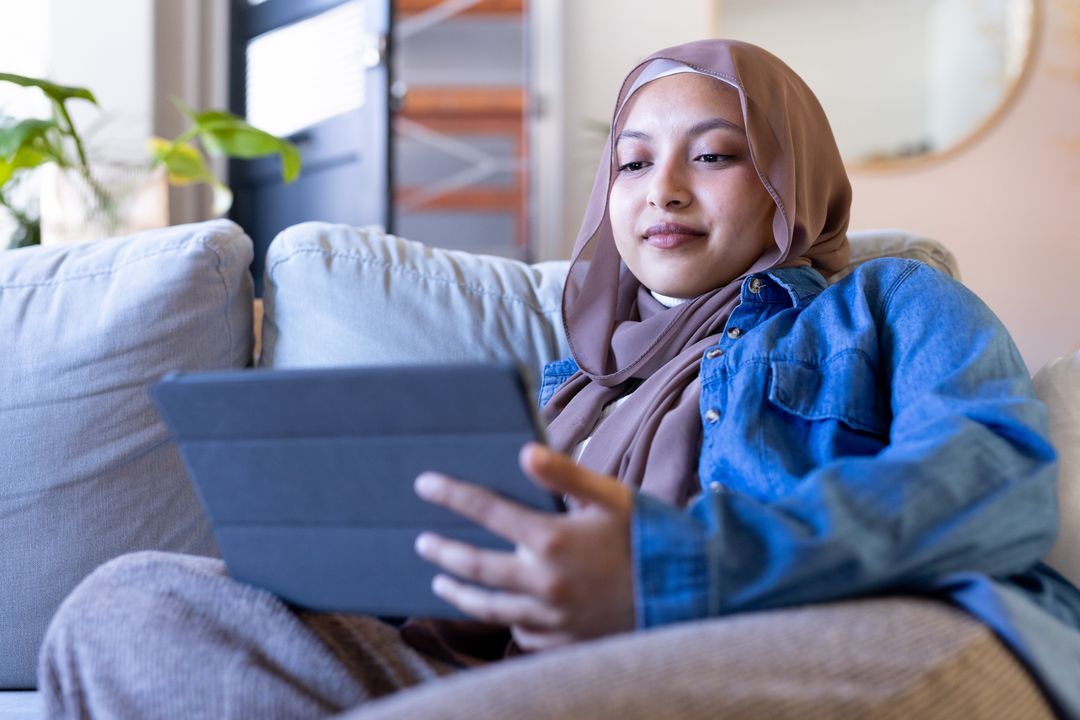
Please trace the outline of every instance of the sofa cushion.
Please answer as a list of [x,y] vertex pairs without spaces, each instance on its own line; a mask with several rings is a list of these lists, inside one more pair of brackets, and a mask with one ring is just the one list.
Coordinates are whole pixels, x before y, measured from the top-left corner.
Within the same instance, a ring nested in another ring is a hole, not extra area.
[[521,363],[535,385],[542,363],[568,354],[559,313],[565,262],[529,264],[520,261],[435,248],[382,233],[377,227],[360,228],[312,222],[285,229],[267,250],[261,366],[279,367],[406,364],[489,360]]
[[[267,250],[262,365],[277,367],[423,363],[491,360],[516,362],[533,373],[533,385],[544,362],[569,356],[559,310],[567,260],[530,264],[510,259],[440,249],[388,235],[376,227],[360,228],[311,222],[284,230]],[[850,265],[829,280],[836,281],[862,263],[880,257],[916,258],[958,279],[955,258],[940,243],[900,230],[853,231]]]
[[1080,350],[1049,363],[1035,374],[1033,382],[1036,393],[1048,407],[1051,439],[1059,454],[1058,492],[1060,525],[1058,539],[1045,561],[1076,585],[1080,587]]
[[960,275],[956,259],[950,251],[939,242],[897,229],[851,231],[849,234],[851,256],[848,264],[842,269],[828,278],[830,283],[835,283],[852,272],[860,265],[871,260],[888,257],[918,260],[959,281]]
[[0,495],[0,688],[26,688],[34,685],[38,645],[52,613],[68,592],[93,568],[116,555],[141,548],[214,554],[213,538],[177,452],[147,394],[147,386],[170,370],[237,367],[250,363],[252,286],[249,269],[253,244],[240,228],[227,220],[140,233],[129,237],[64,247],[38,247],[0,252]]

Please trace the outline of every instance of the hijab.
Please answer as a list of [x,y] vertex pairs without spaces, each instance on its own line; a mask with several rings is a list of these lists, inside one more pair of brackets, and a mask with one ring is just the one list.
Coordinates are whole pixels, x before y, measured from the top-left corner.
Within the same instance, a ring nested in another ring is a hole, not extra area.
[[[661,50],[637,65],[622,82],[608,137],[572,257],[563,293],[562,318],[572,356],[580,368],[543,408],[551,447],[566,453],[592,434],[578,462],[592,470],[610,475],[679,507],[697,492],[697,462],[701,440],[699,368],[703,351],[716,344],[738,299],[744,277],[779,267],[809,265],[827,275],[842,268],[850,258],[846,233],[852,191],[825,113],[810,89],[785,63],[759,47],[731,40],[705,40]],[[607,202],[616,172],[615,138],[622,113],[633,93],[649,82],[676,72],[699,72],[728,84],[738,92],[751,160],[761,182],[775,203],[772,225],[774,245],[732,282],[670,308],[662,304],[628,270],[616,250]],[[596,428],[605,406],[632,391],[632,395]]]

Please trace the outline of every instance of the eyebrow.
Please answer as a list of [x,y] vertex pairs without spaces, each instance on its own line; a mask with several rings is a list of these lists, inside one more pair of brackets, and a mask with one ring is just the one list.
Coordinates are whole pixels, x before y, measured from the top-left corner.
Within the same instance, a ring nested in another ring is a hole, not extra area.
[[[696,136],[714,129],[723,129],[744,134],[745,132],[743,127],[723,118],[717,117],[702,121],[692,126],[687,133],[690,136]],[[647,133],[635,130],[623,130],[616,139],[616,144],[624,139],[636,139],[647,140],[651,138]]]

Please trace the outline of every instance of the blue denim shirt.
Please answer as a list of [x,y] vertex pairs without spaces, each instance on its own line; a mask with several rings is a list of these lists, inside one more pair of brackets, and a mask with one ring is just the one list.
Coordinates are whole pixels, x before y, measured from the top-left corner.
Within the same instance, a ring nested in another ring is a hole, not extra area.
[[[1045,409],[1032,395],[1028,373],[1006,330],[988,308],[962,285],[916,261],[890,259],[868,262],[831,288],[810,268],[781,269],[747,278],[719,343],[705,352],[700,367],[703,437],[698,467],[699,494],[684,511],[640,493],[636,497],[632,534],[638,625],[645,627],[709,616],[882,592],[911,592],[944,596],[986,621],[1033,671],[1061,713],[1080,718],[1080,592],[1039,561],[1053,543],[1057,524],[1055,453],[1046,438]],[[539,398],[542,405],[578,367],[571,359],[546,366]]]

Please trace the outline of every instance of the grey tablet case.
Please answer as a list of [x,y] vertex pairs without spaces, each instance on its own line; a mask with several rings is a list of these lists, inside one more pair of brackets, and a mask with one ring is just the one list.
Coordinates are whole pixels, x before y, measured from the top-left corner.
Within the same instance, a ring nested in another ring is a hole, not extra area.
[[212,524],[230,576],[273,592],[289,603],[313,609],[390,616],[462,617],[458,611],[430,592],[436,568],[415,555],[414,540],[422,530],[431,530],[481,546],[509,548],[509,544],[457,515],[419,500],[412,485],[420,471],[435,470],[488,487],[521,503],[546,510],[558,510],[560,502],[528,480],[518,468],[518,453],[524,442],[541,437],[534,407],[517,369],[495,365],[291,370],[244,370],[170,375],[150,390],[176,441]]

